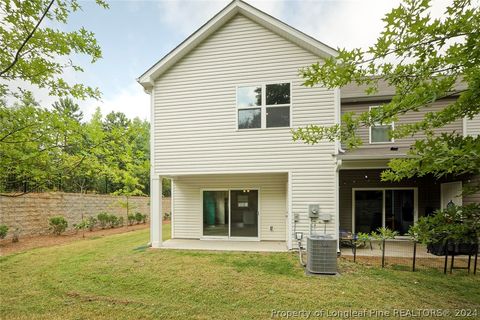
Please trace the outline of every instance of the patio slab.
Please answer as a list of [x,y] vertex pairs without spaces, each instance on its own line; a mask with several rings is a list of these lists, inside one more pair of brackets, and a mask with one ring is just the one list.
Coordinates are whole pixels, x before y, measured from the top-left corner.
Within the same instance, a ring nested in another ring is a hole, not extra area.
[[208,240],[186,239],[169,239],[162,243],[161,249],[170,249],[193,250],[229,251],[265,252],[284,252],[288,251],[286,244],[286,242],[280,241],[240,241],[218,240]]

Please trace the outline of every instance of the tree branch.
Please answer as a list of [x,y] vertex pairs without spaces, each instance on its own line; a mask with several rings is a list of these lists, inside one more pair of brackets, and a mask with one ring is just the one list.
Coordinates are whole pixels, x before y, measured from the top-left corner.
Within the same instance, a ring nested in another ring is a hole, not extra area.
[[34,34],[52,6],[55,1],[56,0],[51,0],[49,4],[36,24],[32,30],[28,35],[19,48],[16,53],[13,61],[2,71],[0,71],[0,76],[3,76],[3,74],[7,73],[18,61],[20,57],[21,52],[30,39],[32,38]]

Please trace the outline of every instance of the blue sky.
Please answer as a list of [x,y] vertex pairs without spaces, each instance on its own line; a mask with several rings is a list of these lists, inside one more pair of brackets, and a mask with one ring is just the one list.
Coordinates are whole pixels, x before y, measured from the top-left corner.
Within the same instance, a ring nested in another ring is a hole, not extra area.
[[[82,74],[67,73],[66,78],[100,88],[103,94],[102,101],[79,101],[88,119],[98,105],[104,114],[113,110],[124,112],[130,117],[138,116],[148,120],[149,110],[149,96],[145,93],[135,79],[231,1],[225,0],[109,0],[110,10],[103,10],[92,1],[80,1],[83,11],[72,15],[66,28],[71,29],[82,26],[94,32],[103,52],[103,59],[93,64],[89,64],[87,59],[75,56],[74,61],[81,64],[86,71]],[[266,0],[246,0],[251,4],[302,31],[333,47],[364,47],[373,43],[382,27],[381,17],[399,2],[394,0],[338,0],[334,1],[318,0],[313,1],[287,0],[270,1]],[[39,94],[44,105],[50,103],[54,98]]]

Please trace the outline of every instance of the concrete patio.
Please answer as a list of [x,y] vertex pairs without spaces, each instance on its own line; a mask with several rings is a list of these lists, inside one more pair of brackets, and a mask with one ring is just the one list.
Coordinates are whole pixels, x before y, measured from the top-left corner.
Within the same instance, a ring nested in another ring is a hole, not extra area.
[[282,241],[241,241],[219,240],[208,240],[186,239],[169,239],[162,243],[161,249],[171,249],[194,250],[226,251],[235,251],[258,252],[284,252],[288,251],[286,243]]

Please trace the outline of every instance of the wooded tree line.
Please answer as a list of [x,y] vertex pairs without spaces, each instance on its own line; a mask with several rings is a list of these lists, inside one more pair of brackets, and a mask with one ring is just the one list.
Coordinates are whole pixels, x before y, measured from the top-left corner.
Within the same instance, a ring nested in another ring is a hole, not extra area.
[[149,122],[137,118],[130,120],[122,112],[112,112],[103,116],[98,108],[91,119],[86,121],[78,105],[68,98],[61,98],[48,109],[40,106],[31,93],[26,92],[18,101],[9,106],[4,100],[0,102],[0,172],[0,192],[5,193],[23,194],[28,192],[51,191],[109,193],[132,195],[149,194]]

